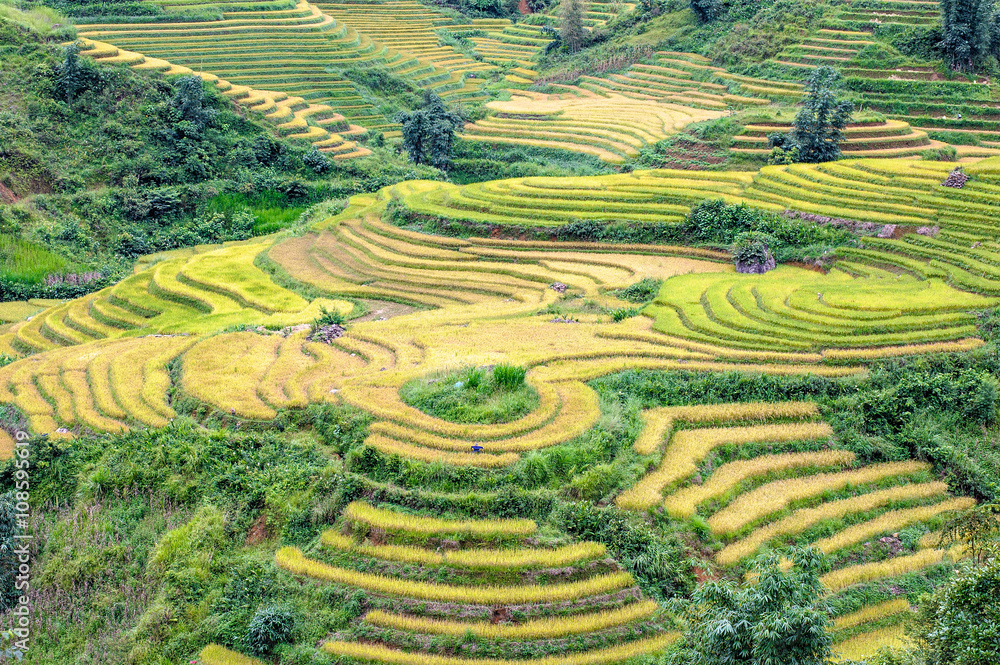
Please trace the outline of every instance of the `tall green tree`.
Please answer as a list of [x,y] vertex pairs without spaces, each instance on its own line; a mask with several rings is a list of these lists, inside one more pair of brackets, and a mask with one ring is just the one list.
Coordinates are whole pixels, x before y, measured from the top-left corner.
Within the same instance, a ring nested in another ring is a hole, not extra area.
[[696,591],[686,612],[687,627],[678,651],[666,661],[673,665],[824,665],[832,655],[829,609],[824,601],[820,575],[825,566],[825,557],[817,549],[793,549],[790,555],[793,565],[785,570],[777,556],[772,555],[756,560],[749,582],[739,585],[729,582],[707,582]]
[[586,38],[586,33],[583,25],[582,18],[585,11],[584,0],[562,0],[560,8],[560,37],[568,50],[575,53],[581,48]]
[[74,43],[64,47],[63,60],[56,66],[55,79],[55,88],[57,96],[64,101],[72,103],[79,94],[91,88],[93,84],[100,79],[94,67],[88,62],[79,58],[80,48],[79,43]]
[[843,130],[849,121],[854,109],[852,102],[836,98],[841,75],[830,66],[822,66],[813,71],[805,86],[806,96],[803,106],[795,119],[791,136],[792,143],[798,148],[800,161],[814,163],[837,159],[841,153],[839,144],[843,139]]
[[996,36],[998,28],[997,0],[941,0],[940,6],[944,38],[941,43],[952,69],[969,72],[974,71],[982,66],[988,56],[995,53]]
[[200,130],[211,124],[218,114],[217,110],[205,106],[205,94],[202,80],[196,76],[187,76],[177,80],[177,90],[171,104],[179,113],[181,120],[192,122]]
[[461,115],[447,108],[439,96],[430,92],[426,92],[421,107],[412,112],[402,112],[396,115],[396,121],[402,123],[403,145],[414,164],[428,164],[441,169],[448,169],[455,133],[464,127],[464,120]]

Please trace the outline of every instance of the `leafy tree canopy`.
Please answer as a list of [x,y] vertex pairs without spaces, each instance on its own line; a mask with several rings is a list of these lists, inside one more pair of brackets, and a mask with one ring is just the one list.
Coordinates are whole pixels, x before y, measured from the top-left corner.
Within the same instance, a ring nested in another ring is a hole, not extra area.
[[777,555],[766,556],[756,561],[748,583],[740,586],[730,582],[707,582],[696,591],[686,612],[687,627],[679,650],[668,658],[669,665],[824,665],[832,654],[829,609],[824,602],[820,574],[825,566],[825,557],[815,549],[792,549],[789,555],[792,565],[785,569]]
[[464,124],[464,120],[461,115],[447,108],[439,96],[428,91],[420,108],[412,112],[402,112],[396,115],[396,121],[402,123],[403,145],[414,164],[428,164],[441,169],[448,169],[455,132],[461,130]]

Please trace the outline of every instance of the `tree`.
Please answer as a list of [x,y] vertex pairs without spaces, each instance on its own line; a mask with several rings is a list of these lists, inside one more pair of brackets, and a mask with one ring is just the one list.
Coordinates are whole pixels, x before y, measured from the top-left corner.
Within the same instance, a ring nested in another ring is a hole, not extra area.
[[585,40],[586,36],[582,21],[582,17],[585,11],[584,0],[563,0],[560,9],[561,16],[560,27],[560,37],[570,52],[578,52]]
[[448,109],[438,95],[426,91],[422,106],[413,112],[402,112],[396,115],[396,121],[402,123],[403,145],[414,164],[429,164],[441,169],[448,169],[455,132],[463,129],[464,121],[461,115]]
[[56,68],[56,91],[59,98],[71,103],[80,93],[90,89],[99,78],[93,66],[79,58],[80,48],[79,43],[74,43],[65,47],[63,60]]
[[1000,587],[1000,557],[995,556],[978,565],[970,562],[960,569],[947,584],[940,588],[932,595],[922,600],[914,633],[918,646],[918,661],[930,665],[995,665],[1000,662],[1000,596],[997,592]]
[[720,0],[689,0],[689,6],[701,22],[708,23],[718,16],[720,9]]
[[202,81],[198,76],[186,76],[178,80],[176,93],[172,105],[180,115],[182,121],[192,122],[200,131],[213,122],[218,113],[215,109],[206,108],[204,89]]
[[939,45],[945,50],[946,56],[952,69],[963,71],[974,71],[982,65],[988,56],[996,52],[995,46],[998,24],[996,0],[941,0],[940,5],[944,38]]
[[770,555],[756,561],[751,581],[743,585],[726,582],[707,582],[695,592],[685,614],[687,628],[679,649],[668,662],[674,665],[823,665],[830,658],[832,651],[829,610],[822,598],[824,592],[819,577],[825,565],[825,558],[816,549],[793,549],[790,554],[792,566],[785,570],[777,556]]
[[848,100],[837,101],[836,92],[840,79],[839,73],[830,66],[822,66],[813,71],[805,86],[806,96],[803,107],[795,118],[791,139],[793,145],[798,148],[800,161],[813,163],[834,160],[840,156],[839,144],[843,138],[843,129],[849,121],[854,109],[853,104]]

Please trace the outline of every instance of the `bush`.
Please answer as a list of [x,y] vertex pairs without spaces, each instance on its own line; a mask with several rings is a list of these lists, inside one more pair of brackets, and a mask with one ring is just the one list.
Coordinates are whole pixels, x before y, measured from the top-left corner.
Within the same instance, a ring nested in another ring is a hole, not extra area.
[[302,160],[304,164],[318,174],[323,174],[327,173],[333,169],[333,162],[322,153],[314,146],[307,154],[303,156]]
[[247,630],[246,639],[247,646],[250,651],[258,655],[270,654],[277,645],[290,641],[294,625],[294,615],[289,607],[270,606],[257,611],[251,620]]
[[658,294],[664,280],[651,278],[644,278],[644,279],[616,292],[615,295],[624,300],[635,303],[646,303],[652,301]]

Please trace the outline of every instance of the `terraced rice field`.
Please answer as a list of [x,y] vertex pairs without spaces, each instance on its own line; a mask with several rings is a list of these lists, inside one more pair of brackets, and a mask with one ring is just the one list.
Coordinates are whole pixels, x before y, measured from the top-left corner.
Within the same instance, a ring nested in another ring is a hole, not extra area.
[[928,27],[940,24],[940,4],[935,1],[904,1],[884,0],[880,2],[867,2],[859,9],[848,5],[824,18],[819,29],[808,35],[799,43],[787,48],[774,59],[774,63],[784,67],[790,78],[803,79],[813,67],[828,65],[837,68],[845,78],[845,86],[858,107],[885,113],[890,119],[907,123],[917,132],[959,132],[976,136],[979,145],[955,144],[960,156],[990,156],[1000,144],[1000,115],[994,85],[987,79],[968,80],[961,77],[948,78],[935,62],[907,59],[883,64],[876,58],[862,59],[864,52],[878,44],[872,32],[878,27],[897,26],[900,30],[911,26]]
[[[917,156],[929,148],[943,146],[941,142],[930,141],[925,131],[915,130],[906,123],[897,120],[850,125],[844,129],[844,140],[841,144],[842,153],[848,157],[892,157]],[[786,133],[791,131],[791,124],[770,123],[766,124],[750,124],[745,127],[743,133],[734,137],[735,143],[732,150],[736,152],[765,155],[770,153],[767,143],[767,136],[775,132]]]
[[[701,520],[721,544],[714,558],[721,566],[735,566],[750,560],[759,552],[792,544],[810,544],[831,557],[834,569],[822,578],[838,614],[835,624],[838,651],[856,658],[866,657],[885,644],[910,609],[910,602],[893,589],[893,578],[963,557],[961,548],[941,548],[934,532],[944,515],[974,506],[974,499],[948,496],[946,484],[933,478],[928,464],[914,461],[859,465],[853,452],[836,449],[830,427],[821,421],[815,403],[790,402],[777,404],[757,403],[657,408],[644,413],[645,427],[635,445],[637,452],[659,458],[658,467],[617,498],[623,508],[644,510],[662,507],[672,518]],[[869,586],[876,601],[861,606],[843,592],[861,583]],[[854,563],[857,551],[882,544],[884,551],[864,564]]]
[[[171,74],[195,72],[218,85],[219,90],[278,123],[283,135],[309,141],[336,156],[351,157],[369,153],[356,145],[349,139],[369,129],[384,131],[389,137],[398,135],[398,126],[378,112],[340,71],[351,67],[378,66],[453,103],[482,101],[483,76],[496,70],[497,57],[478,62],[441,43],[434,31],[454,22],[444,15],[415,2],[401,0],[368,4],[348,3],[311,3],[301,0],[292,8],[265,10],[238,8],[223,13],[223,20],[187,23],[182,22],[86,24],[78,26],[89,55],[106,62],[118,62]],[[521,38],[518,74],[528,82],[535,72],[523,67],[547,39],[536,34]],[[512,26],[488,25],[498,36]]]
[[[111,288],[43,311],[0,334],[0,350],[29,358],[0,369],[0,400],[17,404],[38,432],[118,431],[136,425],[162,425],[175,415],[165,396],[172,383],[211,411],[258,420],[272,419],[278,410],[334,399],[354,404],[376,416],[368,443],[381,451],[415,459],[487,467],[507,466],[531,450],[560,444],[586,431],[600,416],[595,394],[583,381],[626,367],[752,368],[756,371],[849,374],[865,359],[926,351],[971,349],[980,344],[970,311],[996,305],[991,163],[969,169],[980,174],[961,191],[938,186],[952,165],[927,162],[860,160],[816,166],[767,167],[759,173],[652,171],[587,178],[525,178],[463,186],[415,181],[354,198],[346,211],[304,235],[279,242],[263,239],[207,251],[170,253]],[[937,227],[934,233],[864,238],[862,246],[842,250],[844,257],[829,275],[787,266],[761,277],[734,274],[724,253],[698,248],[444,238],[419,234],[383,222],[381,214],[392,198],[417,214],[503,225],[552,226],[575,219],[678,222],[693,202],[718,197],[773,209],[819,214],[835,212],[876,225]],[[540,393],[540,408],[518,421],[501,425],[454,425],[428,416],[402,402],[396,389],[408,380],[469,362],[486,365],[504,362],[529,367],[528,382]],[[323,306],[350,314],[351,298],[394,299],[427,310],[389,321],[358,324],[332,346],[308,342],[300,331],[271,336],[245,332],[212,335],[233,325],[282,327],[310,322]],[[552,322],[551,309],[561,298],[549,285],[561,281],[571,293],[611,308],[624,305],[608,292],[648,277],[668,280],[644,316],[615,323],[595,314],[571,326]],[[259,266],[262,260],[328,297],[311,301],[277,284]],[[128,355],[142,358],[143,371],[125,376]]]
[[562,149],[596,156],[608,162],[619,162],[636,155],[641,147],[663,139],[689,123],[719,117],[720,113],[672,104],[593,95],[566,98],[539,93],[523,92],[515,95],[511,101],[488,102],[487,107],[497,114],[466,126],[465,139],[485,142],[527,145]]
[[[501,470],[534,453],[584,436],[603,415],[590,380],[629,368],[850,376],[861,374],[867,359],[945,350],[959,351],[980,346],[972,311],[997,305],[996,191],[1000,191],[1000,167],[989,160],[966,166],[973,179],[960,190],[940,186],[954,163],[865,159],[737,172],[646,171],[585,178],[523,178],[461,186],[440,182],[406,182],[352,198],[344,212],[300,234],[165,253],[141,261],[135,274],[113,286],[70,302],[9,305],[0,350],[22,358],[0,369],[0,403],[14,405],[33,431],[59,437],[168,425],[180,412],[208,419],[268,424],[284,410],[325,402],[351,404],[372,417],[364,445],[391,460]],[[835,568],[823,578],[838,613],[836,638],[846,653],[864,653],[892,638],[909,600],[886,591],[911,572],[941,570],[964,553],[938,545],[941,518],[972,503],[951,495],[922,461],[861,464],[852,452],[840,449],[814,403],[782,402],[663,407],[643,413],[644,430],[633,445],[652,470],[616,499],[623,509],[665,511],[672,519],[696,521],[714,547],[714,566],[740,566],[759,552],[791,543],[812,543],[832,557]],[[281,548],[274,561],[291,574],[322,584],[361,590],[378,601],[362,622],[364,641],[333,635],[322,643],[328,653],[388,663],[492,664],[499,657],[515,663],[614,663],[631,655],[661,651],[674,637],[632,579],[595,543],[535,541],[537,525],[528,519],[463,520],[454,516],[420,517],[386,506],[355,503],[311,549]],[[715,198],[798,215],[838,215],[877,234],[845,249],[828,274],[788,265],[763,275],[737,275],[726,252],[694,247],[426,235],[385,221],[391,201],[396,214],[480,224],[505,232],[556,227],[574,220],[676,224],[696,202]],[[523,366],[539,406],[517,420],[495,424],[460,424],[436,418],[402,401],[401,385],[458,368],[502,364]],[[350,316],[360,301],[389,299],[416,309],[395,318],[352,323],[332,344],[308,341],[306,327],[325,308]],[[602,310],[628,306],[614,292],[646,278],[665,280],[655,300],[640,315],[615,322]],[[441,654],[433,644],[471,632],[486,651]],[[586,300],[597,306],[570,324],[557,314],[561,305]],[[503,603],[525,613],[524,621],[494,620],[490,608]],[[204,661],[247,663],[241,655],[210,647]],[[554,570],[572,572],[544,584],[531,584]],[[0,456],[8,455],[14,443],[0,438]],[[860,549],[880,552],[856,563]]]
[[[485,664],[498,662],[570,664],[619,662],[631,656],[659,652],[677,637],[664,628],[658,604],[645,599],[629,574],[621,570],[601,545],[588,542],[544,547],[528,544],[538,526],[526,520],[443,520],[404,513],[390,507],[375,507],[357,501],[346,508],[341,522],[323,534],[318,547],[308,554],[290,546],[277,551],[275,562],[290,573],[323,584],[336,584],[366,591],[373,607],[363,616],[360,631],[364,640],[333,634],[320,647],[329,654],[351,656],[374,662],[399,663]],[[459,647],[445,656],[430,638],[471,634],[480,639],[474,651]],[[416,582],[392,573],[402,560],[413,566],[411,577],[436,581]],[[438,544],[447,537],[454,546],[442,556]],[[524,618],[512,623],[511,612]]]

